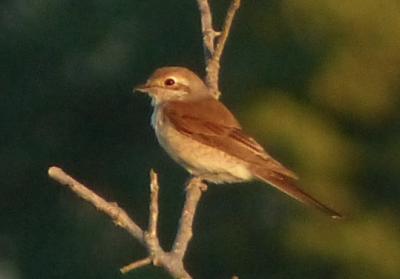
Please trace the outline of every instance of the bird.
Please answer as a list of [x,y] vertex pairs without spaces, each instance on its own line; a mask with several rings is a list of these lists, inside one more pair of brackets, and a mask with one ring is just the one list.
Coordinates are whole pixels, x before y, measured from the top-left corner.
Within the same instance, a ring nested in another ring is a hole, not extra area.
[[210,183],[217,184],[247,182],[253,180],[258,180],[270,185],[298,201],[316,208],[336,219],[342,218],[341,214],[320,202],[297,186],[298,176],[272,157],[264,149],[257,141],[246,133],[234,115],[222,102],[218,100],[201,78],[192,71],[184,67],[172,66],[157,68],[145,83],[134,87],[133,91],[144,93],[150,95],[153,108],[151,123],[159,143],[169,156],[184,168],[193,176]]

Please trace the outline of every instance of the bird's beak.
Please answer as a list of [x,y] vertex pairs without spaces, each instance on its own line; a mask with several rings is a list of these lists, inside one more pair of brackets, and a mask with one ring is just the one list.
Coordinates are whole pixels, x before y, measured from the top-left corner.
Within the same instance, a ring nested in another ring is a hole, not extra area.
[[147,84],[141,84],[139,85],[138,85],[133,88],[133,92],[138,91],[138,92],[147,93],[149,88],[151,87]]

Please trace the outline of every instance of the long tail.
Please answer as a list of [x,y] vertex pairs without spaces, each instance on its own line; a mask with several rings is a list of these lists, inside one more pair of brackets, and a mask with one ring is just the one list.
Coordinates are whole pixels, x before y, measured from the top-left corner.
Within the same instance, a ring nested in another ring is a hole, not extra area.
[[293,198],[305,204],[310,205],[316,208],[329,215],[334,219],[340,219],[344,217],[334,210],[328,207],[300,189],[295,183],[294,179],[285,175],[281,173],[276,172],[269,169],[259,169],[257,170],[253,170],[253,174],[259,179],[269,184]]

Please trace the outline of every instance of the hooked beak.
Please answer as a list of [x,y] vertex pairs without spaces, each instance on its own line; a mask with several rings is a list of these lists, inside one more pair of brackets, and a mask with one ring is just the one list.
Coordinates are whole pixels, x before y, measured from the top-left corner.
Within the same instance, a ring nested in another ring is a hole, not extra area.
[[138,91],[138,92],[147,93],[149,88],[150,88],[152,87],[147,84],[141,84],[139,85],[138,85],[133,88],[133,92]]

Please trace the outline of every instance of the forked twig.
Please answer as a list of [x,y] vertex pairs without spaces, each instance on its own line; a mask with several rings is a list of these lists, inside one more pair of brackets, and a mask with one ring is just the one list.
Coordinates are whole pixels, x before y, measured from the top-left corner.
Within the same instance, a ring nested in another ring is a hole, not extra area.
[[162,267],[168,271],[170,275],[176,278],[183,278],[188,279],[192,278],[185,269],[183,263],[183,258],[187,249],[188,244],[192,237],[192,228],[195,212],[203,191],[208,187],[197,178],[191,179],[186,190],[186,198],[179,226],[171,252],[164,251],[160,245],[157,233],[157,222],[159,213],[158,208],[158,197],[159,187],[157,175],[152,169],[150,175],[151,182],[150,185],[150,204],[149,223],[147,232],[140,228],[126,213],[123,209],[119,207],[116,203],[107,201],[66,173],[61,168],[53,166],[48,169],[48,173],[51,178],[63,185],[67,186],[76,194],[93,205],[112,219],[114,223],[124,229],[147,249],[149,256],[141,260],[137,261],[125,266],[120,269],[122,273],[126,273],[134,269],[151,264]]
[[[186,197],[177,232],[171,251],[167,252],[160,246],[157,230],[159,212],[158,201],[159,186],[157,175],[152,169],[150,173],[150,190],[149,221],[147,230],[143,230],[128,216],[126,212],[115,203],[107,201],[101,197],[58,167],[50,167],[47,172],[51,178],[63,185],[67,186],[80,197],[92,204],[100,211],[109,216],[115,224],[126,230],[131,236],[137,240],[147,249],[149,256],[143,259],[134,262],[125,266],[120,269],[123,274],[133,270],[151,264],[162,267],[174,278],[187,279],[192,278],[184,268],[183,259],[193,234],[192,230],[194,217],[202,192],[206,190],[207,186],[198,178],[191,179],[186,188]],[[231,27],[234,16],[240,5],[240,0],[233,0],[227,12],[226,18],[221,32],[215,31],[212,26],[212,18],[210,6],[207,0],[197,0],[198,5],[201,16],[204,52],[206,65],[206,82],[208,86],[218,99],[220,93],[218,85],[220,65],[220,61]]]
[[[221,32],[216,32],[212,26],[212,18],[210,6],[207,0],[197,0],[198,5],[201,16],[202,31],[203,37],[203,44],[206,67],[206,82],[211,91],[214,93],[216,98],[220,97],[219,84],[218,86],[219,81],[220,61],[233,21],[235,15],[240,6],[240,0],[232,0],[231,4],[227,12],[223,27]],[[218,37],[215,48],[214,49],[215,39]]]

